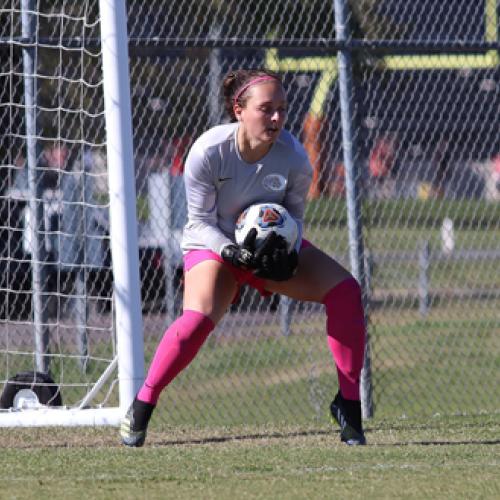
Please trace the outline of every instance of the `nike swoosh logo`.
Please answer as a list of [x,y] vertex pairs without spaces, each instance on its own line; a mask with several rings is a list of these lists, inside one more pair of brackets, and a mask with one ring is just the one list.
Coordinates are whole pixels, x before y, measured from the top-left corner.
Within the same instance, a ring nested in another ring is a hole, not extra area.
[[230,177],[227,177],[223,178],[219,178],[219,182],[223,182],[228,180],[232,180],[231,179]]

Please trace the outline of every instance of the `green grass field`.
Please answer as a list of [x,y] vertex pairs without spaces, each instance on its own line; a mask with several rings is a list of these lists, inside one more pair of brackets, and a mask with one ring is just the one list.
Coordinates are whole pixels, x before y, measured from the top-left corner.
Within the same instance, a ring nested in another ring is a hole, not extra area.
[[[500,409],[498,388],[500,384],[500,334],[496,301],[468,304],[482,316],[474,319],[461,302],[433,308],[425,320],[414,309],[374,310],[372,316],[375,417],[366,422],[368,447],[349,448],[339,442],[338,429],[330,424],[327,413],[329,400],[336,389],[334,370],[322,331],[324,318],[319,314],[297,315],[290,337],[276,335],[276,323],[269,321],[251,326],[244,337],[216,336],[209,340],[196,360],[163,394],[152,421],[147,446],[138,450],[120,447],[116,428],[84,429],[0,429],[0,498],[45,499],[110,498],[235,499],[413,498],[500,499]],[[145,346],[150,357],[155,343],[152,339]]]
[[[417,262],[402,261],[373,267],[376,301],[369,313],[375,416],[366,422],[368,447],[350,448],[340,444],[337,428],[329,423],[328,406],[337,389],[335,369],[325,340],[323,315],[317,310],[294,314],[290,336],[281,335],[277,312],[260,319],[257,313],[229,314],[218,331],[211,336],[194,362],[163,394],[151,424],[147,447],[137,450],[120,447],[117,429],[0,429],[0,498],[135,498],[212,499],[258,498],[266,499],[389,498],[499,499],[500,491],[500,332],[497,259],[473,261],[443,261],[430,263],[429,282],[435,296],[427,317],[420,316],[417,302],[404,294],[417,292],[419,270]],[[385,211],[367,231],[366,246],[376,255],[386,251],[413,252],[426,239],[434,250],[439,248],[439,222],[445,213],[417,202],[405,216],[403,227],[389,223],[404,206],[396,203],[385,206]],[[461,208],[462,221],[456,232],[457,248],[481,250],[499,249],[498,206],[479,204],[469,206],[450,203],[444,208],[454,213]],[[68,383],[62,398],[69,404],[84,395],[84,388],[70,386],[81,379],[91,384],[107,363],[92,359],[87,375],[81,375],[76,357],[53,361],[54,378]],[[345,220],[336,227],[324,224],[319,210],[306,235],[325,250],[338,256],[348,254]],[[161,318],[146,318],[146,366],[162,333]],[[102,341],[90,344],[95,358],[112,358],[111,345]],[[17,355],[17,371],[32,366],[32,357]],[[12,370],[13,354],[0,356],[0,368]],[[116,387],[107,404],[116,405]],[[488,214],[487,220],[478,225],[478,215]],[[460,296],[471,289],[483,294]],[[338,215],[344,218],[345,206]]]
[[337,430],[326,424],[311,426],[297,425],[195,428],[173,426],[151,432],[146,446],[141,449],[127,449],[118,445],[117,429],[32,429],[0,430],[0,464],[1,498],[38,499],[80,498],[105,499],[167,498],[176,499],[323,499],[327,498],[496,499],[500,496],[500,413],[487,415],[414,419],[373,420],[366,424],[369,446],[353,448],[340,444]]

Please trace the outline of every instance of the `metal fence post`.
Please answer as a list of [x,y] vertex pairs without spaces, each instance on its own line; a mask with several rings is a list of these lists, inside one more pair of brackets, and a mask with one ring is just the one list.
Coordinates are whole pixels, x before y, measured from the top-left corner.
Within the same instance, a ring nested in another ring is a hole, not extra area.
[[295,300],[281,294],[279,303],[280,325],[281,334],[284,336],[289,336],[291,332],[290,328],[291,326],[292,316],[296,301]]
[[366,299],[365,310],[366,314],[369,314],[370,310],[370,303],[372,291],[372,286],[374,267],[374,258],[371,251],[365,250],[364,258],[364,262],[365,268],[364,267],[365,275],[365,290],[367,301]]
[[[220,49],[216,48],[210,48],[209,65],[209,79],[208,83],[209,99],[209,125],[212,127],[220,123],[222,112],[220,98],[219,82],[221,81],[221,73],[222,73],[220,61]],[[210,31],[210,37],[213,39],[218,39],[221,34],[221,25],[214,25]]]
[[[175,266],[173,257],[171,237],[164,241],[163,250],[164,265],[166,294],[166,313],[168,325],[175,320],[175,291],[174,286]],[[166,235],[172,235],[174,230],[173,218],[174,216],[173,209],[172,177],[169,171],[165,171],[163,179],[165,183],[165,208],[166,230]]]
[[[360,174],[359,167],[354,158],[357,151],[355,143],[356,137],[353,122],[354,111],[353,106],[354,96],[352,78],[352,56],[348,45],[350,37],[348,21],[348,8],[345,0],[334,0],[334,9],[336,38],[342,47],[338,52],[339,85],[342,132],[343,152],[346,175],[346,194],[349,238],[349,248],[351,271],[362,287],[365,306],[367,302],[367,293],[364,272],[364,257],[360,199],[361,193],[359,187]],[[361,396],[363,417],[368,418],[373,416],[371,369],[371,361],[368,332],[366,338],[364,364],[361,379]]]
[[[37,111],[36,58],[35,47],[31,44],[23,47],[23,61],[26,131],[26,160],[28,175],[29,199],[29,216],[30,226],[28,230],[30,235],[31,247],[32,283],[32,303],[34,323],[35,351],[36,371],[48,372],[50,363],[48,355],[50,330],[48,326],[47,293],[47,263],[48,257],[45,245],[44,226],[43,181],[43,172],[38,167],[37,125],[36,118]],[[22,32],[23,38],[34,42],[36,35],[36,26],[34,14],[35,0],[22,0]]]

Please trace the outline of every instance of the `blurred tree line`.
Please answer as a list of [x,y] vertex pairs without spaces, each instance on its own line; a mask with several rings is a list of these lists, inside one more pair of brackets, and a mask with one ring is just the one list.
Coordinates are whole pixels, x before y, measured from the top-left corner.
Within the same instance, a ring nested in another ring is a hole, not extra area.
[[[184,134],[198,135],[209,123],[209,91],[214,88],[209,63],[211,49],[203,45],[217,31],[229,46],[232,38],[259,39],[300,39],[335,39],[333,1],[315,0],[277,0],[270,2],[263,0],[179,0],[175,2],[168,0],[128,0],[131,86],[135,147],[145,155],[152,154],[158,149],[158,141]],[[38,0],[37,35],[40,42],[36,49],[37,75],[37,114],[39,134],[42,141],[63,140],[77,155],[84,145],[103,145],[105,141],[104,106],[102,92],[102,73],[99,39],[100,30],[98,0],[67,1],[63,0]],[[409,7],[406,2],[391,0],[347,0],[351,14],[350,23],[354,38],[367,40],[390,39],[405,39],[423,26],[431,36],[440,23],[423,15],[429,0],[414,0]],[[1,43],[0,48],[0,150],[2,164],[14,162],[13,153],[21,148],[24,124],[24,96],[22,70],[22,47],[17,44]],[[0,12],[0,36],[5,38],[21,36],[20,0],[10,0],[11,12],[5,9]],[[220,65],[221,75],[240,59],[257,66],[262,59],[262,51],[242,51],[226,48]],[[372,53],[356,50],[354,60],[355,75],[361,79],[364,73],[377,67],[381,60]],[[452,21],[463,16],[467,0],[450,0],[456,12],[450,13]],[[198,47],[185,47],[182,42],[187,39],[199,41]],[[177,48],[165,49],[163,39],[177,42]],[[479,6],[471,11],[469,5],[467,13],[481,12]],[[146,48],[140,40],[149,39]],[[43,39],[50,39],[52,43],[43,43]],[[419,8],[421,15],[413,15]]]
[[[159,133],[172,136],[183,130],[196,131],[203,128],[207,121],[206,94],[206,74],[209,49],[203,47],[203,37],[210,37],[216,25],[220,31],[220,36],[227,39],[235,37],[269,38],[271,31],[274,38],[334,38],[333,2],[318,0],[278,0],[271,3],[260,0],[250,0],[246,2],[219,0],[184,0],[177,2],[166,0],[128,0],[128,29],[130,38],[171,39],[198,38],[201,47],[182,51],[165,51],[159,43],[142,50],[139,44],[131,44],[131,84],[134,114],[134,130],[141,129],[141,144],[136,145],[147,151],[153,146],[147,143],[147,137],[156,138]],[[98,0],[71,2],[60,0],[40,0],[35,2],[40,14],[36,16],[36,35],[40,43],[36,48],[37,98],[37,117],[40,139],[45,140],[67,140],[70,145],[104,144],[104,106],[102,94],[102,69],[100,60]],[[24,123],[24,98],[22,48],[19,44],[4,44],[0,45],[0,87],[2,135],[0,147],[3,158],[11,156],[13,151],[21,147]],[[375,0],[351,0],[355,37],[377,37],[376,25],[382,30],[388,29],[387,21],[373,13]],[[0,37],[21,37],[21,1],[12,0],[10,12],[3,10],[0,14]]]

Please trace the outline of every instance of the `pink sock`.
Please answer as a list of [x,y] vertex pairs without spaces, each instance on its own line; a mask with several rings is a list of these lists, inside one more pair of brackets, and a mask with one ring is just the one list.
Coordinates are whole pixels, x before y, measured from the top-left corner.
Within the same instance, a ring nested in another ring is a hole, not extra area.
[[328,343],[336,364],[340,390],[343,397],[350,400],[360,400],[359,386],[360,376],[364,358],[365,330],[364,313],[362,303],[360,286],[354,278],[348,278],[333,288],[325,295],[323,302],[326,307]]
[[144,383],[137,396],[139,400],[156,405],[161,392],[193,359],[214,327],[214,324],[210,318],[199,312],[191,310],[185,310],[182,315],[175,321],[170,326],[166,331],[156,351]]

